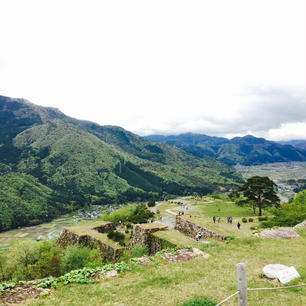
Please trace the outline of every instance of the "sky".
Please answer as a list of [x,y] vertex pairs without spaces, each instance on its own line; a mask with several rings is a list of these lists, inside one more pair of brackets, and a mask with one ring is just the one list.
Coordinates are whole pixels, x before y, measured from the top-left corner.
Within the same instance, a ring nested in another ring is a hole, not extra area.
[[306,0],[193,0],[179,1],[115,0],[109,1],[79,0],[0,0],[0,95],[23,98],[40,105],[56,107],[69,116],[93,121],[103,125],[118,125],[139,135],[160,134],[168,135],[189,132],[228,137],[241,136],[248,134],[273,140],[306,139]]

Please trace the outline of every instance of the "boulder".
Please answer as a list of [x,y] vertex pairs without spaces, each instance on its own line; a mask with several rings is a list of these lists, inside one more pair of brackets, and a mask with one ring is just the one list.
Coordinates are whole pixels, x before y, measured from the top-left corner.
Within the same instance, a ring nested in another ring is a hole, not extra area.
[[253,235],[262,238],[274,238],[287,239],[298,238],[299,236],[297,232],[291,227],[280,227],[276,229],[266,229],[258,233],[257,233]]
[[277,278],[276,273],[277,272],[281,270],[287,269],[289,267],[281,264],[268,264],[263,268],[263,272],[266,277],[271,279],[275,279]]
[[163,259],[169,262],[185,262],[194,259],[199,258],[203,258],[207,259],[210,255],[196,248],[193,248],[189,249],[179,249],[177,252],[177,254],[172,254],[171,252],[167,252],[163,254],[162,255]]
[[306,220],[294,226],[294,228],[306,228]]

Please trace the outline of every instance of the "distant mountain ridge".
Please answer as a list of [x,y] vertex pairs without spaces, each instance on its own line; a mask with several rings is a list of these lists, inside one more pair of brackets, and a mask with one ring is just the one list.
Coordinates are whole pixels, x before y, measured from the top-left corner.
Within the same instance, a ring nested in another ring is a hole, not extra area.
[[232,167],[207,157],[199,158],[180,149],[166,144],[158,144],[116,126],[101,126],[92,122],[78,120],[67,116],[57,109],[39,106],[22,99],[16,99],[0,96],[0,230],[5,230],[13,227],[36,224],[53,218],[61,214],[87,205],[146,200],[152,197],[160,198],[171,194],[182,195],[197,193],[204,194],[218,190],[221,186],[229,189],[242,181],[241,176]]
[[306,151],[306,139],[299,139],[297,140],[281,141],[277,141],[277,143],[285,145],[292,145],[292,146]]
[[160,142],[173,145],[184,150],[189,153],[202,158],[206,156],[210,157],[231,165],[239,164],[246,165],[254,165],[277,162],[300,161],[306,161],[306,151],[302,148],[293,146],[289,144],[282,144],[249,135],[242,137],[237,137],[230,139],[219,137],[209,136],[201,134],[186,133],[185,134],[165,136],[161,135],[152,135],[146,136],[146,138],[156,142]]

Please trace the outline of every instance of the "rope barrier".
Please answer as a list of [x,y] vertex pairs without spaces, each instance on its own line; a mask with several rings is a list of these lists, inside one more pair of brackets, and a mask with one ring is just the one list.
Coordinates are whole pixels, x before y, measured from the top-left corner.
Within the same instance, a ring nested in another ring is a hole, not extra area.
[[278,290],[282,289],[295,288],[299,287],[306,286],[306,284],[300,284],[302,285],[297,285],[284,287],[268,288],[247,288],[247,291],[251,291],[266,290]]
[[229,300],[229,299],[233,297],[239,293],[239,291],[236,292],[225,299],[216,305],[217,306],[218,306],[224,303]]
[[[306,286],[306,284],[300,284],[302,285],[297,285],[284,287],[268,288],[247,288],[247,291],[251,291],[268,290],[276,290],[285,289],[301,287]],[[227,301],[231,298],[239,294],[239,291],[238,291],[233,294],[229,296],[225,299],[218,303],[216,306],[220,306],[221,305]]]

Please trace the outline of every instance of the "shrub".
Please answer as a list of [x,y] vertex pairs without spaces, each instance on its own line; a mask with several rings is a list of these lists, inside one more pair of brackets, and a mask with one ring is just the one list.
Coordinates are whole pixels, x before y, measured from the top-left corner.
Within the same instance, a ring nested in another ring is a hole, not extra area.
[[[294,199],[291,203],[286,203],[282,205],[279,209],[274,209],[272,212],[274,216],[268,221],[262,223],[261,225],[262,227],[285,226],[293,226],[305,220],[306,218],[306,190],[299,193]],[[261,220],[264,221],[266,220]]]
[[245,223],[247,223],[247,218],[243,217],[245,218],[242,218],[242,222]]
[[122,240],[120,240],[119,243],[119,245],[125,247],[126,245],[124,241]]
[[39,248],[40,245],[36,242],[28,240],[21,241],[17,240],[13,242],[12,246],[1,258],[1,267],[2,269],[1,274],[1,278],[5,280],[11,279],[15,281],[22,280],[27,280],[31,278],[29,270],[29,267],[34,264],[39,260],[40,253]]
[[123,233],[116,231],[110,230],[107,235],[108,238],[114,241],[118,242],[124,240],[125,236]]
[[89,261],[87,265],[87,267],[93,268],[96,267],[100,266],[103,260],[102,255],[101,257],[100,249],[92,249],[90,252],[89,257]]
[[156,205],[156,201],[155,198],[151,198],[148,203],[148,207],[154,207]]
[[154,213],[150,212],[146,207],[145,205],[137,205],[137,206],[132,216],[129,217],[128,221],[129,221],[135,224],[142,223],[147,223],[147,220],[153,217],[154,215]]
[[90,260],[90,254],[91,250],[89,248],[85,247],[81,247],[78,245],[70,245],[72,246],[68,246],[64,252],[64,256],[62,258],[61,269],[63,273],[66,273],[72,270],[79,269],[85,267]]
[[136,207],[134,206],[124,206],[114,211],[109,214],[103,216],[103,219],[107,221],[110,221],[116,223],[119,221],[126,222],[124,221],[128,221],[131,216],[135,213]]
[[268,219],[268,217],[266,216],[259,216],[258,219],[260,221],[267,221]]
[[253,222],[255,220],[253,218],[249,218],[248,220],[249,222]]
[[212,300],[210,300],[206,298],[198,298],[200,299],[191,300],[193,301],[188,301],[183,304],[183,306],[213,306],[217,305],[217,302],[216,302]]
[[137,245],[132,248],[131,248],[130,252],[132,256],[133,257],[143,257],[144,255],[148,255],[148,249],[146,245]]
[[22,280],[28,280],[38,278],[43,278],[49,276],[59,276],[61,272],[60,266],[61,260],[60,256],[62,251],[55,245],[54,241],[46,241],[36,242],[28,240],[24,240],[22,241],[15,241],[9,250],[1,254],[0,263],[0,277],[3,281],[4,279],[17,281]]

